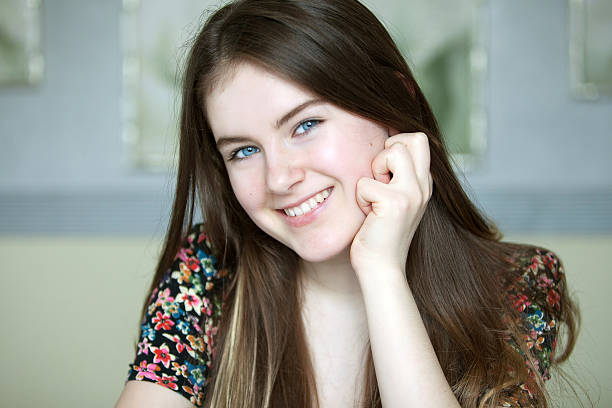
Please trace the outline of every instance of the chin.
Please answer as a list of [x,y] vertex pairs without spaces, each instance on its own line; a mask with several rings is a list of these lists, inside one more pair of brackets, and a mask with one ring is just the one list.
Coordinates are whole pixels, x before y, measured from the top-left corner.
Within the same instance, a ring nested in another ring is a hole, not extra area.
[[328,251],[324,253],[321,252],[317,253],[307,252],[309,253],[298,253],[298,255],[302,261],[315,264],[335,260],[339,260],[345,257],[349,260],[349,253],[350,247],[347,246],[341,250],[337,251]]
[[330,260],[344,258],[349,259],[349,253],[351,244],[355,234],[350,234],[345,237],[341,237],[337,235],[331,236],[326,239],[303,245],[296,245],[292,248],[303,261],[311,263],[316,263],[330,261]]

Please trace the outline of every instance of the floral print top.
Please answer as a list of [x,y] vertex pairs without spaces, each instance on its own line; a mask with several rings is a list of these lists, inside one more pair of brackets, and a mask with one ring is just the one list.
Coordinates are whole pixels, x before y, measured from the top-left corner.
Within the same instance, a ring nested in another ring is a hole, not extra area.
[[184,246],[179,249],[172,266],[150,296],[144,318],[142,322],[135,360],[130,366],[128,380],[149,381],[178,392],[197,406],[202,406],[206,389],[206,383],[214,354],[214,341],[222,308],[223,285],[227,274],[226,270],[218,268],[209,243],[199,224],[189,232]]
[[[207,380],[215,353],[215,339],[223,302],[223,286],[227,280],[227,271],[218,267],[205,233],[200,223],[189,232],[185,244],[179,251],[172,266],[150,296],[140,332],[135,359],[130,366],[127,380],[148,381],[178,392],[196,406],[202,406],[207,388]],[[555,254],[549,251],[535,248],[511,260],[525,272],[508,287],[508,298],[520,314],[525,331],[523,339],[532,354],[535,368],[529,361],[513,339],[508,339],[511,346],[524,357],[530,374],[537,368],[545,380],[550,378],[549,370],[556,340],[556,323],[551,313],[559,309],[560,294],[558,285],[562,282],[563,268]],[[522,385],[502,396],[501,407],[530,407],[534,405],[533,396],[527,385]]]

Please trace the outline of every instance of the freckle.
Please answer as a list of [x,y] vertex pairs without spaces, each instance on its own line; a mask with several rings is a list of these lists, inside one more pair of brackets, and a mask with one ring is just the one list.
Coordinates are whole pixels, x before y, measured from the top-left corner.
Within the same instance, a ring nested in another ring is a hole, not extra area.
[[369,144],[370,147],[373,147],[373,143],[371,141]]

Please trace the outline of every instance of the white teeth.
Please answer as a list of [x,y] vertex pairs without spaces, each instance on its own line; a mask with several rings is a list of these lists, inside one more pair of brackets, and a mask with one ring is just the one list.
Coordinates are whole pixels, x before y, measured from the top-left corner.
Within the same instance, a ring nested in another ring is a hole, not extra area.
[[329,196],[331,189],[329,189],[317,194],[304,202],[300,205],[292,208],[284,209],[285,214],[291,217],[304,215],[309,212],[314,208],[320,203],[324,201]]
[[305,214],[311,211],[312,209],[308,203],[309,202],[303,202],[300,207],[303,213]]

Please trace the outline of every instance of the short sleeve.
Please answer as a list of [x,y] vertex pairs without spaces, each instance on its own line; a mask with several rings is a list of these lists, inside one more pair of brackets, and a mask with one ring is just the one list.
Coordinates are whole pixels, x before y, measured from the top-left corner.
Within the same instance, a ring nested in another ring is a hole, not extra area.
[[188,234],[172,265],[150,296],[142,323],[135,359],[129,368],[128,380],[152,382],[177,392],[197,406],[201,406],[204,399],[208,376],[212,363],[215,336],[221,311],[222,293],[221,289],[227,272],[219,269],[201,225],[196,225]]
[[[565,282],[563,266],[557,255],[550,251],[538,248],[533,248],[519,255],[516,260],[522,271],[508,289],[508,297],[514,308],[519,313],[520,319],[519,324],[525,329],[521,339],[510,339],[510,344],[525,360],[530,377],[533,377],[536,369],[544,381],[549,380],[551,363],[555,351],[557,335],[557,323],[556,316],[560,315],[562,305],[560,301],[563,290],[562,286]],[[521,384],[503,395],[501,407],[534,407],[534,397],[528,384]],[[518,346],[517,341],[523,342],[531,356],[532,363]]]

